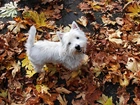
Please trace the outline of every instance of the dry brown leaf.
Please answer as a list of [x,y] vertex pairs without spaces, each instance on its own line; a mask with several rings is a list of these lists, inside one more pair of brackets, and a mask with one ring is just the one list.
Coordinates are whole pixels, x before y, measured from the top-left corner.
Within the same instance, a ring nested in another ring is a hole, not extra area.
[[122,78],[121,76],[119,80],[121,86],[124,87],[128,86],[130,82],[130,81],[133,77],[134,76],[130,74],[132,73],[126,71],[122,74]]
[[138,71],[139,69],[140,71],[140,62],[136,61],[136,59],[132,57],[129,57],[126,65],[126,68],[134,73]]
[[50,105],[54,105],[54,101],[56,100],[58,95],[56,94],[52,94],[51,96],[44,94],[39,94],[39,97],[43,99],[41,100],[43,100],[45,104]]
[[82,17],[78,19],[80,20],[77,20],[78,23],[85,27],[87,26],[88,22],[87,18],[84,16],[80,16]]
[[69,94],[72,92],[63,87],[58,87],[57,89],[56,87],[56,91],[59,93],[62,93]]
[[60,105],[67,105],[68,101],[66,100],[65,96],[62,97],[59,93],[59,96],[57,97],[58,101],[62,104]]
[[104,4],[104,3],[99,2],[95,1],[88,1],[88,5],[90,5],[93,10],[97,11],[101,10],[101,9]]
[[115,25],[116,23],[116,22],[111,20],[110,18],[105,15],[104,14],[101,18],[103,23],[105,24],[103,25],[107,25],[110,24]]
[[116,21],[117,24],[122,26],[124,23],[124,22],[123,18],[118,17],[117,16]]
[[[109,35],[109,39],[108,37],[109,41],[114,42],[118,44],[122,44],[123,42],[121,38],[121,36],[122,32],[120,30],[116,30],[113,34],[112,32],[107,35]],[[108,30],[111,31],[113,30]]]
[[16,64],[15,60],[12,64],[11,70],[12,69],[13,69],[12,72],[13,79],[15,77],[16,73],[20,71],[21,65],[20,67],[20,63],[19,60]]
[[135,105],[140,105],[140,99],[138,98],[133,98],[133,101],[137,104]]
[[139,46],[140,44],[140,34],[139,33],[135,33],[132,37],[133,37],[132,42],[137,43]]
[[5,26],[5,25],[1,20],[0,22],[0,30],[2,30]]
[[81,92],[75,97],[78,98],[82,97],[83,100],[85,100],[85,96],[86,96],[85,92]]
[[88,85],[88,88],[85,94],[86,94],[85,98],[88,104],[94,104],[94,101],[99,99],[101,94],[103,93],[98,89],[96,88],[97,87],[90,83]]
[[130,98],[130,94],[126,92],[125,88],[118,88],[117,92],[119,100],[119,103],[117,104],[122,105],[126,105],[128,101]]
[[10,21],[7,23],[11,24],[7,27],[11,32],[12,30],[12,33],[17,34],[19,32],[20,32],[21,27],[22,29],[26,29],[26,26],[21,23],[17,23],[16,21]]
[[90,10],[91,9],[87,3],[83,2],[82,2],[77,6],[79,7],[81,11],[88,10]]
[[84,101],[86,100],[80,99],[76,100],[72,100],[72,105],[86,105],[88,104]]
[[120,65],[119,63],[109,63],[108,71],[109,70],[110,70],[114,72],[116,71],[117,73],[118,69],[119,71]]

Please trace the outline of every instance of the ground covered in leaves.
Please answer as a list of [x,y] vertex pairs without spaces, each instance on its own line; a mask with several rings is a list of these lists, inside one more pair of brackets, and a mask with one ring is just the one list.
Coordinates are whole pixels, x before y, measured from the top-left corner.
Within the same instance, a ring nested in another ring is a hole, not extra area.
[[[0,0],[0,105],[75,105],[140,105],[140,0],[33,0]],[[28,30],[31,25],[35,25],[38,31],[37,33],[36,40],[41,40],[45,39],[53,41],[59,41],[56,35],[56,31],[60,31],[65,32],[69,31],[72,21],[76,21],[80,27],[85,33],[88,39],[87,48],[87,52],[88,58],[80,69],[75,71],[71,71],[67,70],[58,64],[56,65],[48,64],[44,67],[45,73],[35,73],[31,64],[26,55],[24,46],[28,36]]]

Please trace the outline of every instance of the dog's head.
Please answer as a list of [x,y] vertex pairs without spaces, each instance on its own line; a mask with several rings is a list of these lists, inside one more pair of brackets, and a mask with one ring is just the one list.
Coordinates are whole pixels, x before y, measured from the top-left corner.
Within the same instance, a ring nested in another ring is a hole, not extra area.
[[86,47],[87,39],[83,31],[81,30],[80,29],[76,23],[77,22],[73,22],[71,27],[70,31],[66,33],[62,33],[58,32],[57,34],[59,38],[61,43],[62,43],[62,45],[64,52],[68,53],[69,54],[75,54],[79,53],[83,52],[82,53],[86,51]]

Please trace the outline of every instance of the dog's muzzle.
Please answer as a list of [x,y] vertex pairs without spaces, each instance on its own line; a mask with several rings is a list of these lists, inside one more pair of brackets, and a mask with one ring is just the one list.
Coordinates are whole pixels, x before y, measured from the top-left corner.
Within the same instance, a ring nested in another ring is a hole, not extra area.
[[75,48],[78,52],[82,52],[82,50],[80,46],[81,45],[76,45]]

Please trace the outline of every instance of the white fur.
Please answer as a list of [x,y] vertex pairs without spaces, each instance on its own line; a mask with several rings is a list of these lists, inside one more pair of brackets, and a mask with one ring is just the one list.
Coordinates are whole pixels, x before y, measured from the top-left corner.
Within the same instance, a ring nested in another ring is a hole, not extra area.
[[86,47],[87,39],[83,31],[82,32],[76,23],[77,22],[73,22],[72,25],[71,29],[69,32],[65,33],[57,32],[57,34],[60,40],[60,42],[53,42],[45,40],[43,41],[38,41],[35,43],[34,43],[36,31],[36,29],[33,25],[30,29],[29,32],[29,36],[27,42],[25,46],[26,46],[27,54],[29,59],[32,63],[36,72],[40,72],[45,64],[48,63],[59,63],[61,64],[68,69],[72,70],[77,68],[82,64],[82,60],[83,60],[85,55],[84,52],[86,51]]

